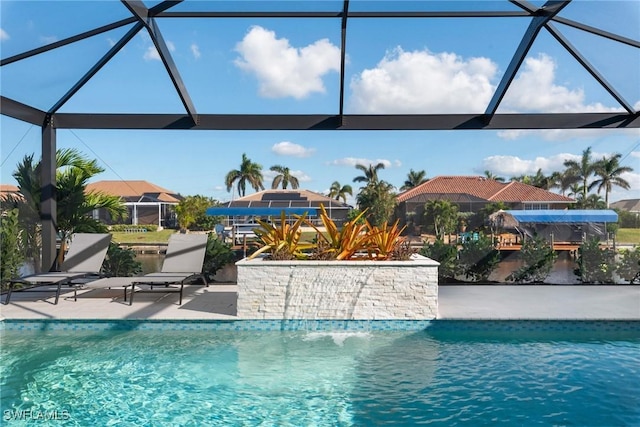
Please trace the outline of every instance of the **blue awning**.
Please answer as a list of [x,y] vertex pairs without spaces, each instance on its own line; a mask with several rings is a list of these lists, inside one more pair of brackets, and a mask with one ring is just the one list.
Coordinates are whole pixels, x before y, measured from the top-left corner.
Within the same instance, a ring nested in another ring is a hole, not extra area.
[[298,208],[300,207],[282,208],[256,207],[211,207],[206,210],[206,215],[211,216],[280,216],[284,210],[285,215],[302,215],[306,213],[309,215],[317,215],[317,208]]
[[618,221],[618,214],[612,210],[506,210],[504,212],[510,215],[520,223],[613,223]]

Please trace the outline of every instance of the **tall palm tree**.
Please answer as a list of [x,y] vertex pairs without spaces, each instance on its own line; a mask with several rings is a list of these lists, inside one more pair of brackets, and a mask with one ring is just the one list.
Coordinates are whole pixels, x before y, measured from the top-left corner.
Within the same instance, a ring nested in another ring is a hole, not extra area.
[[506,180],[502,177],[498,176],[494,174],[489,170],[485,170],[484,173],[484,177],[488,179],[493,180],[500,182],[504,182]]
[[407,176],[407,178],[404,183],[400,190],[401,191],[405,191],[415,187],[427,181],[426,174],[425,170],[415,171],[411,169]]
[[346,202],[346,195],[348,194],[352,196],[353,192],[352,187],[349,185],[340,186],[342,185],[338,181],[334,181],[331,185],[329,192],[328,197],[335,198],[336,201],[342,199],[345,204]]
[[235,169],[228,172],[225,178],[225,182],[228,192],[231,192],[233,186],[237,181],[237,189],[240,197],[244,197],[246,193],[246,183],[249,182],[249,183],[255,191],[264,190],[263,182],[262,167],[261,165],[253,162],[243,152],[240,169]]
[[563,196],[567,194],[565,193],[572,188],[570,187],[577,182],[576,177],[571,174],[567,169],[563,172],[553,172],[551,176],[553,183],[551,188],[558,188]]
[[371,164],[367,166],[361,164],[357,164],[354,166],[365,174],[355,177],[352,182],[363,182],[367,185],[373,183],[377,183],[379,180],[378,175],[378,171],[385,168],[385,166],[381,161],[375,165]]
[[270,170],[279,173],[273,179],[271,188],[275,189],[282,185],[282,189],[286,189],[290,183],[293,189],[299,188],[299,180],[295,176],[291,175],[290,168],[279,165],[275,165],[270,168]]
[[539,168],[536,173],[536,174],[532,176],[532,185],[541,189],[548,190],[553,187],[554,183],[554,176],[552,175],[547,176],[543,173],[541,168]]
[[567,173],[572,176],[578,181],[582,181],[582,199],[587,200],[587,193],[594,187],[593,183],[589,183],[589,178],[594,172],[595,164],[591,158],[591,147],[589,147],[583,151],[581,159],[579,162],[574,160],[565,160],[564,165],[567,169]]
[[620,166],[619,161],[622,155],[617,153],[607,158],[605,155],[600,161],[595,164],[594,171],[597,178],[592,185],[597,188],[597,192],[600,193],[604,188],[605,194],[605,199],[606,207],[609,208],[609,195],[614,185],[625,189],[629,189],[630,185],[627,181],[620,177],[621,174],[627,172],[632,172],[633,168],[626,166]]

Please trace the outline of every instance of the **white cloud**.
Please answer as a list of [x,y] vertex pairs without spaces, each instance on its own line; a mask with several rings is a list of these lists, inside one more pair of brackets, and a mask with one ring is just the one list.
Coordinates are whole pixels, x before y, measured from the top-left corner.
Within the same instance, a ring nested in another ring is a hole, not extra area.
[[109,45],[111,47],[115,46],[116,42],[111,38],[107,38],[107,42]]
[[358,164],[365,165],[363,166],[375,165],[381,162],[386,168],[390,168],[392,165],[397,166],[401,165],[401,162],[398,160],[392,162],[386,159],[376,159],[374,160],[363,158],[346,157],[346,158],[337,159],[327,163],[331,165],[354,167]]
[[195,59],[199,59],[201,56],[201,54],[200,49],[198,45],[194,43],[192,43],[190,47],[192,54]]
[[53,43],[59,40],[58,39],[56,36],[40,36],[40,41],[45,45]]
[[567,153],[562,153],[548,157],[539,157],[529,160],[514,156],[500,155],[490,156],[483,159],[481,165],[477,170],[480,174],[483,170],[488,170],[497,175],[508,178],[515,176],[534,174],[540,169],[547,174],[556,171],[564,170],[564,160],[580,160],[581,156]]
[[501,110],[514,111],[527,113],[532,112],[561,113],[623,111],[621,107],[613,108],[607,107],[600,103],[585,104],[585,94],[583,89],[571,89],[556,84],[556,63],[551,57],[545,54],[540,54],[536,57],[531,57],[526,59],[523,66],[504,97]]
[[352,79],[350,86],[352,91],[352,107],[355,113],[388,113],[392,114],[431,113],[478,113],[484,111],[491,98],[494,88],[490,81],[496,76],[497,66],[489,59],[480,57],[465,59],[453,53],[433,53],[427,50],[406,52],[399,47],[389,53],[372,69],[366,69]]
[[[480,166],[474,170],[479,173],[488,170],[497,175],[502,176],[508,179],[513,176],[528,175],[535,174],[540,168],[544,174],[551,174],[552,172],[565,170],[564,163],[567,160],[572,160],[580,162],[582,154],[561,153],[548,157],[537,157],[533,159],[525,159],[515,156],[500,155],[490,156],[483,159]],[[633,198],[633,192],[640,192],[640,170],[634,167],[634,172],[628,172],[621,175],[621,177],[629,182],[631,192],[615,187],[609,200],[614,200],[624,198]],[[596,152],[592,152],[592,159],[595,160],[610,156],[615,153]],[[636,158],[640,158],[640,152],[631,152],[630,155]]]
[[293,47],[286,38],[276,38],[276,33],[259,26],[252,26],[241,42],[236,45],[236,51],[242,56],[234,61],[235,65],[244,70],[255,75],[259,82],[259,91],[261,96],[272,98],[291,97],[302,99],[314,92],[325,93],[325,88],[322,80],[322,76],[331,71],[339,71],[340,61],[340,49],[327,39],[322,39],[302,48]]
[[301,145],[296,144],[288,141],[283,141],[273,145],[271,149],[276,154],[284,156],[303,157],[309,157],[315,153],[315,148],[306,148]]
[[[160,56],[154,45],[150,45],[152,46],[148,46],[143,56],[144,59],[148,61],[153,60],[161,60]],[[175,50],[175,46],[171,41],[167,41],[166,43],[167,47],[170,52],[174,52]]]
[[0,28],[0,41],[4,41],[9,39],[10,37],[9,35],[4,29]]
[[[541,54],[536,57],[526,59],[520,72],[508,90],[498,111],[503,113],[508,112],[531,113],[578,113],[623,111],[623,107],[607,107],[600,103],[585,104],[585,92],[581,88],[573,90],[555,83],[556,77],[556,64],[552,57],[545,54]],[[510,130],[497,132],[499,137],[509,140],[514,140],[528,134],[535,134],[549,141],[557,141],[580,137],[593,137],[598,133],[608,132],[610,134],[613,130],[581,129],[569,130],[556,129],[552,130]]]

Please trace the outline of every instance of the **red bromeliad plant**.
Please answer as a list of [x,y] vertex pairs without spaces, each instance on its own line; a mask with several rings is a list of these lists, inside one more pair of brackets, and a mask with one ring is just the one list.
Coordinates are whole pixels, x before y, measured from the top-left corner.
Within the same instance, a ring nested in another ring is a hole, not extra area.
[[275,225],[261,220],[257,221],[261,227],[254,229],[254,232],[264,245],[250,256],[249,259],[253,258],[263,252],[270,251],[272,259],[277,260],[304,259],[309,256],[303,251],[311,249],[316,245],[309,243],[300,242],[302,233],[301,226],[305,221],[306,214],[299,217],[293,224],[288,224],[284,211],[282,211],[279,225]]
[[381,226],[372,226],[367,220],[366,222],[368,230],[369,244],[368,248],[372,257],[378,260],[386,260],[390,259],[396,255],[400,246],[405,242],[406,238],[400,235],[405,230],[406,226],[398,227],[399,221],[398,219],[394,224],[390,226],[386,223]]
[[324,259],[332,259],[343,260],[353,258],[357,252],[367,251],[368,239],[365,232],[366,224],[360,221],[365,212],[362,212],[352,220],[345,222],[340,230],[330,217],[325,210],[324,206],[320,205],[320,218],[326,231],[325,234],[312,223],[306,220],[306,224],[315,229],[318,236],[318,241],[317,248],[320,248],[321,252],[318,256]]
[[[274,260],[308,259],[308,258],[330,260],[370,259],[374,260],[407,259],[409,251],[401,248],[407,241],[401,234],[406,227],[398,227],[398,221],[391,225],[373,226],[366,220],[362,220],[366,211],[361,212],[358,216],[346,222],[339,228],[326,212],[325,208],[321,204],[319,217],[324,227],[324,231],[306,218],[306,214],[301,216],[296,215],[297,220],[292,224],[287,223],[284,210],[281,214],[280,223],[276,225],[263,221],[258,221],[260,227],[253,230],[264,245],[249,257],[250,259],[264,252],[270,251],[270,258]],[[306,243],[300,242],[302,233],[301,228],[303,223],[315,230],[317,234],[317,243]],[[310,255],[309,250],[315,251]]]

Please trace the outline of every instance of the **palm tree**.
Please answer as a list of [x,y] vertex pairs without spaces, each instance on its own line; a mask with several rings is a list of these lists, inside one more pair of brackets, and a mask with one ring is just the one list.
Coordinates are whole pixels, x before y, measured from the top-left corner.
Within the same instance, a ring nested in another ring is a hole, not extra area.
[[604,157],[600,161],[595,164],[594,171],[597,178],[592,184],[595,188],[596,185],[598,194],[604,189],[605,193],[605,199],[606,207],[609,208],[609,195],[614,185],[628,190],[631,187],[627,181],[620,177],[621,174],[627,172],[632,172],[633,168],[626,166],[620,166],[619,161],[622,155],[617,153],[608,158]]
[[484,177],[488,179],[493,180],[500,182],[504,182],[506,180],[502,177],[498,176],[494,174],[490,171],[489,170],[485,170],[484,173]]
[[335,198],[336,201],[342,199],[345,204],[346,202],[346,195],[348,194],[352,196],[353,192],[351,185],[346,185],[342,186],[338,181],[334,181],[331,186],[329,192],[328,197]]
[[547,176],[543,173],[541,168],[539,168],[536,173],[536,174],[532,176],[532,185],[536,187],[541,189],[548,190],[554,186],[554,174]]
[[[58,253],[57,263],[62,263],[68,237],[75,232],[103,232],[107,229],[102,223],[92,217],[92,211],[99,209],[104,209],[114,218],[126,216],[127,210],[119,197],[97,192],[86,193],[86,185],[92,177],[104,171],[98,164],[96,160],[89,160],[73,149],[57,150],[56,157],[56,191],[57,219],[56,228],[61,240],[61,247]],[[17,168],[13,175],[17,182],[21,193],[25,198],[23,209],[26,214],[25,219],[29,223],[34,217],[39,218],[40,214],[40,177],[41,162],[33,163],[33,155],[24,158]],[[26,245],[31,247],[31,256],[38,254],[34,247],[39,243],[38,229],[32,224],[25,224]]]
[[427,181],[426,174],[425,170],[415,171],[411,169],[407,176],[407,181],[406,179],[404,183],[400,190],[401,191],[405,191],[415,187]]
[[358,176],[353,179],[353,182],[363,182],[367,185],[371,183],[377,183],[379,180],[377,171],[385,168],[385,166],[381,161],[379,163],[375,165],[371,164],[367,166],[360,164],[356,164],[355,167],[360,170],[364,173],[364,175]]
[[435,234],[437,239],[443,239],[444,235],[455,232],[458,216],[458,206],[447,200],[431,200],[425,204],[424,208],[425,208],[424,214],[428,222],[429,223],[433,224]]
[[275,165],[270,168],[270,170],[279,173],[274,177],[271,188],[275,189],[282,185],[282,189],[286,189],[290,183],[293,189],[299,188],[299,180],[294,176],[290,174],[290,168],[279,165]]
[[593,183],[589,183],[589,178],[594,172],[595,163],[591,159],[591,147],[590,147],[583,151],[581,159],[579,162],[574,160],[565,160],[564,165],[567,169],[566,173],[573,177],[577,181],[582,181],[582,199],[587,200],[587,194],[593,187]]
[[568,190],[570,190],[572,185],[576,183],[576,178],[572,174],[571,175],[567,169],[563,172],[553,172],[550,179],[554,182],[551,188],[558,188],[563,196],[565,195]]
[[365,218],[373,225],[380,226],[390,221],[397,204],[396,196],[394,192],[394,187],[389,183],[383,180],[370,182],[364,187],[361,190],[356,197],[359,209],[362,211],[366,210]]
[[230,192],[233,186],[237,181],[237,189],[240,197],[244,197],[246,192],[246,183],[249,182],[249,183],[255,191],[264,190],[263,182],[262,169],[261,165],[253,162],[243,153],[240,168],[241,169],[229,171],[225,178],[225,182],[228,192]]

